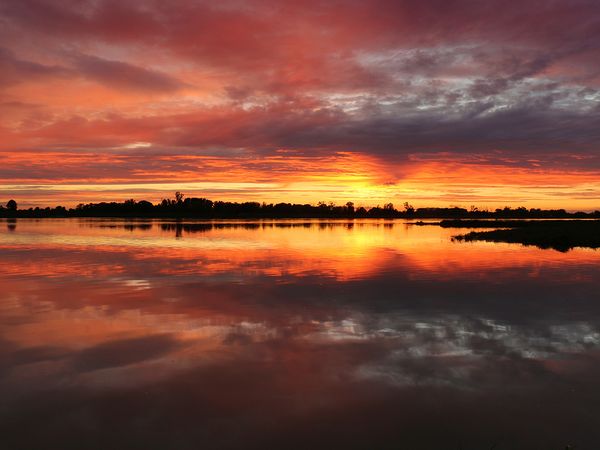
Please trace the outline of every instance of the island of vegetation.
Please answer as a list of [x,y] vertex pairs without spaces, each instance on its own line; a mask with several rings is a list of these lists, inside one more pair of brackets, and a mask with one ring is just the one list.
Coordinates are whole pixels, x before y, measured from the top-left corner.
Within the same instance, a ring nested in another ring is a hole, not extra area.
[[475,220],[442,220],[438,225],[448,228],[493,228],[492,230],[480,231],[472,231],[466,234],[454,236],[453,241],[481,241],[511,243],[519,243],[523,245],[532,245],[544,249],[549,248],[564,252],[576,247],[600,248],[600,220],[507,220],[503,221]]

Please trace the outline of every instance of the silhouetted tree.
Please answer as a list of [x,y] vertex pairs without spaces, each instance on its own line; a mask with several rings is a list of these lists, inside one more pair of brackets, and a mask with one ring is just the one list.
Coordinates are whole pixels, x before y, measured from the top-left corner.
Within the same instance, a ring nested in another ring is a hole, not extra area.
[[355,212],[356,217],[365,217],[367,216],[367,212],[366,208],[362,207],[358,207],[360,208],[357,208],[356,213]]
[[7,202],[6,207],[8,210],[13,212],[17,211],[18,208],[17,203],[15,200],[12,199]]
[[347,213],[349,216],[353,216],[355,211],[354,204],[354,203],[350,201],[346,203],[346,207]]

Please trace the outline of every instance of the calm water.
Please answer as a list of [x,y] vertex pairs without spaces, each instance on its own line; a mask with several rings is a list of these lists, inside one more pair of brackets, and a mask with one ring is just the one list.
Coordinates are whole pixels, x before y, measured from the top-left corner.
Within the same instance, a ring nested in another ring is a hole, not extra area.
[[450,242],[457,230],[411,226],[400,221],[219,223],[129,222],[102,220],[0,221],[0,445],[1,449],[290,449],[294,448],[445,449],[563,449],[569,443],[579,450],[600,448],[600,251],[578,249],[565,253],[507,244]]

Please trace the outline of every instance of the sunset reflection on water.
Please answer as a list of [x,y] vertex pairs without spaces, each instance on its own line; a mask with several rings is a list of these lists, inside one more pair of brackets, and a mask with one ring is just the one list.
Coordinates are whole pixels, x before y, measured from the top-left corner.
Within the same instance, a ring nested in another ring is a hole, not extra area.
[[0,429],[10,448],[406,448],[489,448],[500,441],[508,448],[562,448],[569,443],[584,448],[600,441],[600,382],[600,303],[600,252],[578,248],[566,253],[508,244],[451,242],[456,230],[385,220],[346,221],[206,222],[73,220],[22,220],[0,223]]

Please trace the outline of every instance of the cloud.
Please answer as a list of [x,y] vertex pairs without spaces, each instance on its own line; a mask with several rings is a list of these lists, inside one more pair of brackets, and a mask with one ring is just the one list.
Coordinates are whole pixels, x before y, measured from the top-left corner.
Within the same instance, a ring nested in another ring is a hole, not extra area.
[[166,74],[136,66],[125,62],[104,59],[94,56],[81,54],[73,57],[73,61],[80,74],[89,79],[96,81],[109,87],[120,89],[124,89],[161,92],[172,92],[182,88],[186,85],[175,78]]
[[173,351],[176,348],[181,346],[174,337],[160,334],[133,338],[110,341],[99,344],[81,351],[73,357],[72,363],[75,368],[81,371],[90,371],[124,366],[158,358]]
[[[47,65],[27,60],[21,59],[10,50],[5,48],[0,47],[0,87],[4,87],[32,80],[41,81],[56,77],[63,77],[69,74],[68,70],[59,66]],[[14,105],[20,102],[13,102]]]
[[344,111],[335,105],[317,102],[309,109],[295,102],[278,102],[250,109],[237,106],[198,109],[193,112],[169,115],[136,117],[132,118],[115,116],[94,120],[76,117],[28,132],[25,138],[29,135],[58,148],[103,147],[118,147],[141,141],[182,151],[193,149],[201,153],[214,147],[226,149],[244,149],[260,154],[270,154],[279,149],[295,149],[307,155],[321,156],[332,151],[353,151],[383,158],[400,157],[427,152],[483,153],[499,151],[512,152],[514,156],[549,155],[553,153],[577,152],[582,155],[594,154],[600,135],[597,124],[600,119],[600,111],[592,107],[571,108],[562,106],[549,96],[532,97],[506,104],[476,104],[469,107],[434,107],[422,110],[400,102],[374,106],[367,101],[354,111]]
[[[75,79],[80,76],[112,88],[138,91],[173,92],[187,86],[175,77],[154,70],[150,70],[124,62],[105,59],[90,55],[78,54],[69,58],[74,67],[44,64],[19,58],[13,51],[0,47],[0,86],[8,86],[26,82],[42,82],[52,79]],[[9,104],[23,106],[25,102],[14,101]]]

